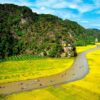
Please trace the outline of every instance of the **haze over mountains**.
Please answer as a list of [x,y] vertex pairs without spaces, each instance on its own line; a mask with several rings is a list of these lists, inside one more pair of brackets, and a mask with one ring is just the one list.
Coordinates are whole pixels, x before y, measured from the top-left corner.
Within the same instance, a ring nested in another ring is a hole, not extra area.
[[47,14],[38,14],[34,12],[32,12],[32,10],[27,7],[23,6],[19,6],[12,4],[0,4],[0,58],[4,58],[8,56],[22,54],[30,54],[40,56],[40,55],[45,56],[56,57],[60,57],[63,52],[62,42],[64,41],[66,44],[70,44],[74,47],[76,45],[81,45],[94,44],[97,37],[100,42],[100,30],[96,29],[86,29],[82,26],[80,25],[76,22],[68,20],[69,19],[64,20],[53,15]]

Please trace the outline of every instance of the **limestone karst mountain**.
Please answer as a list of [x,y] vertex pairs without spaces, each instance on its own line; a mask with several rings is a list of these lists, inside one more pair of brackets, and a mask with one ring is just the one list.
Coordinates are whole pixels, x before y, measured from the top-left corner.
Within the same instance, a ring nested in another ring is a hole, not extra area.
[[4,57],[20,54],[30,54],[38,56],[60,57],[65,53],[64,55],[67,56],[68,54],[68,52],[64,52],[64,46],[63,48],[62,42],[64,41],[66,45],[66,49],[70,43],[72,48],[71,51],[72,56],[76,55],[75,54],[75,45],[81,45],[94,44],[95,38],[98,36],[96,35],[90,35],[93,34],[90,30],[87,30],[76,22],[68,20],[69,19],[64,20],[53,15],[47,14],[38,14],[34,12],[32,12],[32,10],[27,7],[23,6],[19,6],[12,4],[0,4],[0,58],[6,58]]

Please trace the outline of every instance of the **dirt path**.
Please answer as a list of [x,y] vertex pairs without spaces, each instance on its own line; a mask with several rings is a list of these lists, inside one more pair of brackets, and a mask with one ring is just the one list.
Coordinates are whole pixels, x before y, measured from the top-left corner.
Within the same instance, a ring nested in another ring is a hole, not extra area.
[[39,78],[30,80],[21,81],[8,83],[0,84],[0,95],[6,95],[14,93],[22,92],[23,91],[27,91],[40,88],[46,87],[52,85],[57,85],[70,82],[73,81],[83,78],[88,72],[89,71],[88,66],[87,60],[85,56],[86,56],[86,53],[90,52],[99,48],[100,48],[100,47],[96,47],[96,48],[91,49],[84,52],[78,55],[73,64],[69,69],[61,73],[54,75],[46,77]]

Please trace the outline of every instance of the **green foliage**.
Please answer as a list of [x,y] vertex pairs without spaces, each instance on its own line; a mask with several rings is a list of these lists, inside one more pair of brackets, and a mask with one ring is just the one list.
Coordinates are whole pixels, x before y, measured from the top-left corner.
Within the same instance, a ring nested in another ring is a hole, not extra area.
[[95,38],[98,38],[100,42],[100,30],[93,29],[93,30],[88,29],[88,30],[81,26],[77,23],[73,21],[67,20],[62,20],[62,19],[52,15],[48,14],[37,14],[33,12],[32,11],[32,10],[27,7],[23,6],[19,6],[11,4],[0,4],[0,59],[3,58],[14,55],[21,54],[26,54],[41,55],[41,53],[44,53],[45,56],[57,57],[61,56],[60,55],[63,51],[61,45],[62,41],[66,41],[67,45],[69,42],[70,44],[81,45],[94,44]]
[[52,48],[49,52],[49,56],[52,57],[60,57],[60,55],[63,49],[62,48],[60,44],[54,44]]
[[0,95],[0,100],[6,100],[6,97],[4,95]]
[[17,55],[9,57],[6,58],[1,60],[0,62],[11,61],[21,61],[30,60],[34,60],[45,59],[46,57],[39,56],[35,56],[27,54],[23,54],[21,55]]
[[25,33],[20,30],[21,29],[16,29],[16,34],[19,36],[21,36],[25,34]]

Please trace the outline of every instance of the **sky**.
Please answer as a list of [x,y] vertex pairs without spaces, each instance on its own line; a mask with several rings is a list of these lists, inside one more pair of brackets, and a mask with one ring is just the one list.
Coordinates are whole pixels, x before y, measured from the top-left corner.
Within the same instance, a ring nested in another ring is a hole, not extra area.
[[0,0],[0,4],[8,3],[13,4],[19,5],[22,6],[26,6],[32,9],[33,12],[36,12],[40,14],[52,14],[57,16],[63,19],[67,19],[78,22],[78,23],[86,28],[95,28],[100,29],[100,0]]

